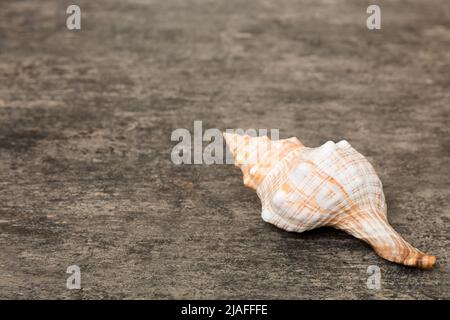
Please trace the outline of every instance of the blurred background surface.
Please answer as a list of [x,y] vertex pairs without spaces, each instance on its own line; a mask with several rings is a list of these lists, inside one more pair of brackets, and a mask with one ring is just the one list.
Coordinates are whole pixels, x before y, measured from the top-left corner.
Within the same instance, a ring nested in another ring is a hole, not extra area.
[[[75,1],[81,7],[81,31],[69,31],[66,27],[66,7],[74,1],[1,1],[0,11],[0,298],[344,298],[398,298],[407,299],[450,298],[449,238],[450,199],[450,1],[296,1],[292,0],[162,1]],[[170,159],[172,131],[179,128],[193,129],[193,120],[203,120],[203,128],[279,128],[281,137],[298,136],[306,146],[317,146],[329,140],[346,139],[372,162],[384,184],[390,222],[411,244],[438,257],[438,265],[431,272],[409,269],[382,260],[365,243],[334,229],[321,229],[302,234],[287,233],[261,221],[258,196],[243,187],[240,170],[230,165],[174,165]],[[382,30],[371,31],[366,28],[367,5],[381,5]],[[75,264],[81,267],[82,290],[66,290],[66,267]],[[368,265],[378,265],[382,272],[382,290],[374,291],[366,288]]]

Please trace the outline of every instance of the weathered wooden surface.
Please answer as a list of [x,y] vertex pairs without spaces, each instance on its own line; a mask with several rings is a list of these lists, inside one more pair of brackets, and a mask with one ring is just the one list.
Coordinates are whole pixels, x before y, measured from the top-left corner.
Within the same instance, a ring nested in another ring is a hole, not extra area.
[[[199,1],[76,1],[82,9],[82,31],[70,32],[65,27],[67,1],[2,1],[0,7],[0,298],[375,298],[450,298],[449,268],[450,128],[450,6],[448,0],[382,2],[382,31],[368,31],[365,26],[367,4],[360,1]],[[280,128],[282,137],[297,136],[307,145],[316,146],[328,140],[346,139],[370,159],[384,183],[391,224],[413,245],[439,257],[436,269],[427,272],[410,269],[381,260],[365,243],[330,228],[296,235],[275,228],[261,221],[259,202],[255,194],[243,187],[239,170],[229,165],[194,165],[175,166],[170,159],[172,129],[192,128],[194,120],[202,120],[205,128]],[[66,267],[75,264],[82,268],[82,291],[66,290]],[[378,265],[382,272],[382,290],[367,290],[367,266]]]

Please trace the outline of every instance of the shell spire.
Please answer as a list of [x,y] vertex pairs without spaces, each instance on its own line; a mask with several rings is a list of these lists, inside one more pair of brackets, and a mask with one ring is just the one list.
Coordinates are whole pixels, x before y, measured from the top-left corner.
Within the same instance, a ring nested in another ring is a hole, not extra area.
[[239,167],[243,173],[244,185],[256,191],[258,186],[264,178],[281,157],[285,156],[289,151],[295,148],[303,147],[303,144],[295,137],[289,139],[272,141],[267,136],[253,137],[246,135],[241,135],[233,133],[223,133],[227,145],[233,157],[235,165]]
[[403,239],[390,225],[387,219],[387,208],[381,182],[371,164],[345,140],[335,143],[330,141],[317,148],[307,148],[296,138],[272,141],[267,136],[257,137],[228,133],[224,133],[225,140],[237,166],[243,171],[244,184],[257,192],[262,204],[262,220],[288,231],[302,232],[323,226],[330,226],[344,231],[370,244],[379,256],[387,260],[404,265],[426,269],[432,268],[437,260],[435,256],[426,254],[415,248]]

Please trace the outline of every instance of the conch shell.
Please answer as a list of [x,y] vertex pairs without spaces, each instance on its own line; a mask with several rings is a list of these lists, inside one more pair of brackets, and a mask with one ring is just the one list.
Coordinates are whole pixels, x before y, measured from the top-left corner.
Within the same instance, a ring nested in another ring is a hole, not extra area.
[[242,170],[244,185],[256,191],[262,203],[262,220],[288,231],[301,232],[324,226],[330,226],[344,231],[370,244],[379,256],[392,262],[424,269],[433,268],[437,257],[423,253],[406,242],[389,224],[386,215],[387,208],[381,182],[369,161],[344,140],[337,143],[330,141],[317,148],[307,148],[296,138],[272,141],[267,136],[257,137],[228,133],[224,133],[225,140],[237,166]]

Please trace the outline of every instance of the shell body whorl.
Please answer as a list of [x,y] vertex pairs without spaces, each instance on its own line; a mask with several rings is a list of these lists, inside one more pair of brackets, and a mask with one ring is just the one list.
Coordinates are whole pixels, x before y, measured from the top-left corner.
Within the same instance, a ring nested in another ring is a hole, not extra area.
[[[307,148],[296,138],[274,141],[266,137],[255,138],[230,134],[224,134],[227,144],[233,155],[236,165],[240,167],[244,176],[244,184],[256,191],[261,201],[263,220],[287,231],[301,232],[324,226],[329,226],[346,231],[352,235],[369,243],[381,257],[394,262],[426,269],[432,268],[436,260],[434,256],[424,254],[410,245],[389,225],[386,214],[387,209],[381,182],[369,161],[344,140],[337,143],[330,141],[317,148]],[[262,151],[255,157],[255,151],[263,145]]]

